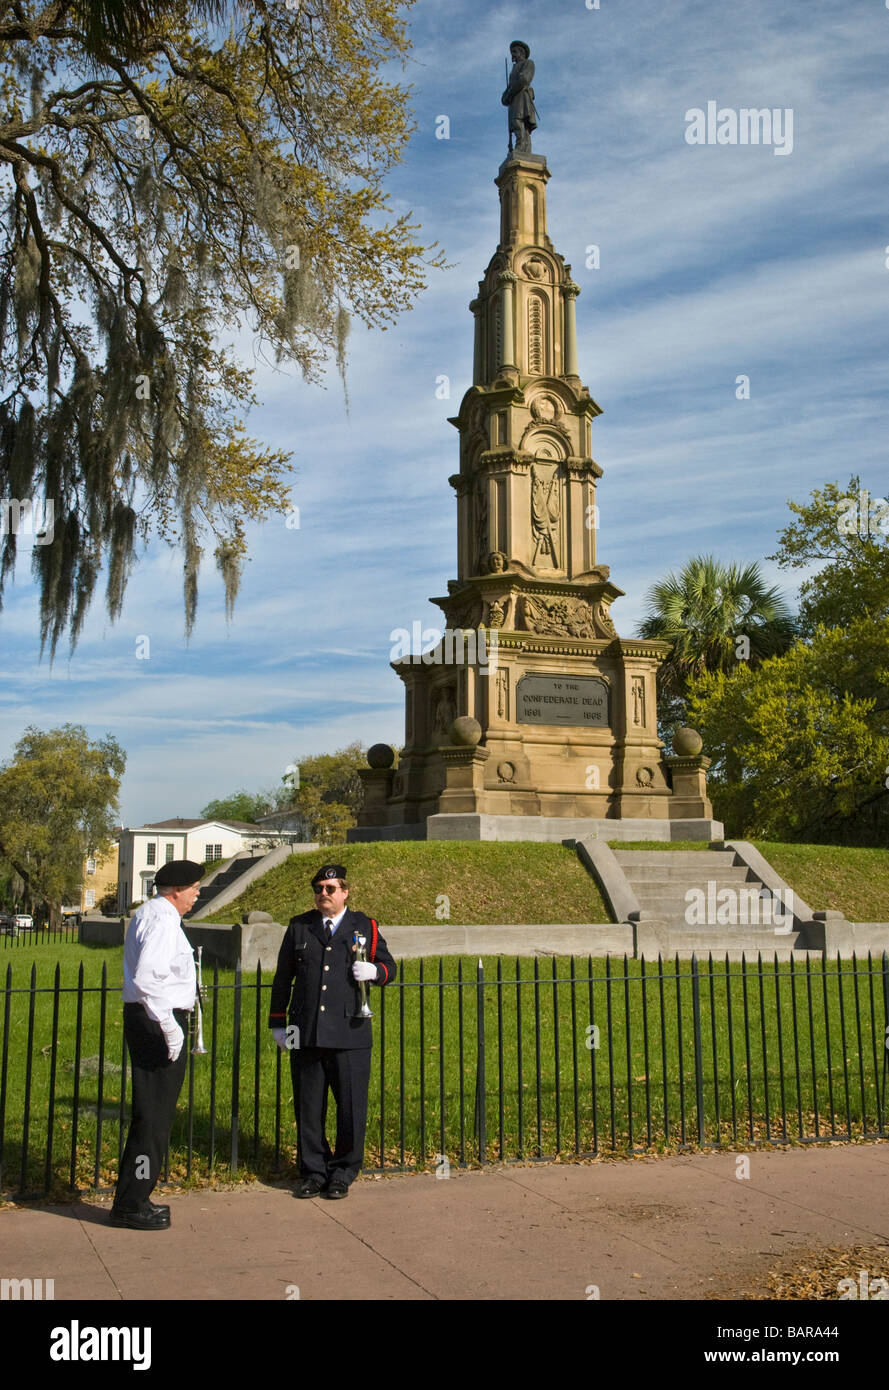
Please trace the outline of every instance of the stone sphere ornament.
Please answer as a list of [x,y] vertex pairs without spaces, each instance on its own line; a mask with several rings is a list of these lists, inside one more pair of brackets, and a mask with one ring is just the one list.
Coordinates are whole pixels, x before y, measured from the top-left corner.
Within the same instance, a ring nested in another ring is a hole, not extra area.
[[482,728],[479,722],[471,716],[459,716],[453,722],[450,729],[450,735],[452,743],[458,746],[472,747],[480,742],[482,735]]
[[391,746],[379,743],[369,747],[367,754],[367,762],[371,768],[380,770],[392,767],[395,760],[395,752]]
[[683,727],[679,729],[674,736],[673,747],[676,755],[684,757],[690,757],[698,755],[701,751],[703,745],[703,741],[699,733],[692,729]]

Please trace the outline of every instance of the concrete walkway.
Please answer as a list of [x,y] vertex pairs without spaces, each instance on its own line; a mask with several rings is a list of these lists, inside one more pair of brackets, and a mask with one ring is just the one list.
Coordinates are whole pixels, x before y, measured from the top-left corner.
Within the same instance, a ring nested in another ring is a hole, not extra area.
[[685,1300],[740,1296],[781,1258],[811,1247],[889,1244],[889,1142],[731,1154],[709,1154],[518,1166],[452,1174],[446,1181],[425,1174],[359,1179],[346,1201],[295,1201],[290,1188],[262,1186],[171,1195],[172,1230],[148,1235],[110,1228],[107,1199],[53,1207],[10,1207],[0,1210],[0,1277],[55,1279],[55,1300],[138,1299],[323,1300],[330,1288],[395,1300],[584,1300],[598,1295],[603,1300]]

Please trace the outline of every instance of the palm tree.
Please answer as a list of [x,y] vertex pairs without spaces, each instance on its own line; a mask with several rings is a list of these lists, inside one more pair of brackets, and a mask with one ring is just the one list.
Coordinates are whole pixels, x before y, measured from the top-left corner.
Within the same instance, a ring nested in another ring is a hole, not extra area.
[[650,588],[646,597],[649,610],[639,627],[640,637],[671,641],[673,650],[658,672],[659,710],[663,735],[682,723],[689,679],[708,671],[731,670],[744,660],[753,668],[769,657],[786,651],[796,636],[796,622],[777,588],[767,588],[757,563],[725,566],[713,556],[698,556],[690,559],[678,575],[670,574]]
[[[150,39],[155,22],[180,10],[180,0],[74,0],[72,11],[83,32],[86,48],[99,60],[111,50],[131,60],[138,60],[143,44]],[[195,17],[217,21],[222,19],[228,7],[227,0],[192,0],[191,9]]]

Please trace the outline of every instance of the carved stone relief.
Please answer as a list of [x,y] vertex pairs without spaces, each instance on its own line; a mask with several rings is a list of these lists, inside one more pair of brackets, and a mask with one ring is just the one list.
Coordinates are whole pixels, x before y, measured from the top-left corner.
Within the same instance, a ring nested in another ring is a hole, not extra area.
[[[603,600],[593,606],[593,621],[599,636],[611,637],[618,636],[610,615],[609,604]],[[607,579],[607,569],[605,575]]]
[[547,471],[531,466],[531,525],[535,544],[531,564],[540,568],[560,568],[558,533],[561,513],[561,482],[555,470]]
[[449,605],[446,614],[448,626],[453,629],[465,629],[476,628],[481,624],[482,610],[482,602],[480,597],[476,596],[459,604]]
[[446,685],[433,692],[434,710],[432,727],[434,733],[448,734],[450,727],[456,717],[456,700],[453,686]]
[[555,420],[561,412],[560,402],[554,397],[547,395],[539,395],[532,400],[530,408],[533,419],[538,422],[549,423]]
[[566,597],[546,599],[524,595],[522,605],[523,624],[526,629],[539,635],[564,635],[580,638],[595,638],[590,604],[581,599]]
[[530,278],[538,281],[548,278],[548,263],[540,257],[532,256],[525,260],[522,266],[523,271]]
[[504,627],[506,622],[506,617],[510,603],[510,595],[504,598],[492,601],[489,605],[487,620],[487,626],[498,629]]
[[510,716],[509,711],[509,671],[505,668],[498,668],[496,675],[496,708],[498,718],[508,720]]

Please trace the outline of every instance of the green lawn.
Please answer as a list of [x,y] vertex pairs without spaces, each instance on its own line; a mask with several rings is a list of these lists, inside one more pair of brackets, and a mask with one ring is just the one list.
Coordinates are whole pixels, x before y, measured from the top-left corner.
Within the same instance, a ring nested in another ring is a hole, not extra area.
[[314,906],[309,880],[319,862],[344,863],[350,879],[350,905],[375,917],[384,929],[386,925],[557,923],[606,923],[612,920],[598,889],[573,850],[552,843],[434,842],[384,842],[330,846],[311,856],[294,856],[249,887],[234,903],[202,921],[237,922],[246,911],[265,910],[281,923]]
[[814,910],[840,910],[852,922],[889,922],[889,849],[842,847],[789,843],[755,842],[756,847],[793,889]]
[[[886,1132],[888,981],[864,964],[811,962],[810,974],[797,964],[731,965],[716,961],[694,984],[690,961],[658,967],[620,960],[488,958],[479,988],[475,958],[408,961],[398,984],[373,993],[375,1044],[366,1165],[432,1165],[440,1152],[453,1164],[477,1161],[481,1142],[476,1113],[476,1083],[483,1094],[487,1159],[649,1148],[656,1150],[699,1143],[741,1144],[770,1139]],[[76,992],[59,993],[54,1048],[54,969],[40,965],[32,1009],[27,968],[13,971],[13,990],[2,1022],[9,1035],[2,1110],[3,1158],[0,1191],[26,1190],[64,1190],[72,1168],[78,1186],[112,1184],[128,1111],[121,1092],[123,1051],[117,951],[101,988],[99,957],[84,964],[85,987],[79,1029]],[[171,1177],[181,1183],[228,1176],[236,1139],[238,1177],[292,1174],[294,1138],[289,1070],[266,1029],[270,976],[244,978],[238,994],[232,972],[208,973],[204,1037],[211,1055],[194,1058],[172,1137]],[[483,1077],[478,1048],[480,999],[484,1045]],[[30,1120],[26,1136],[22,1123],[27,1089]],[[54,1097],[51,1154],[48,1150],[51,1092]]]

